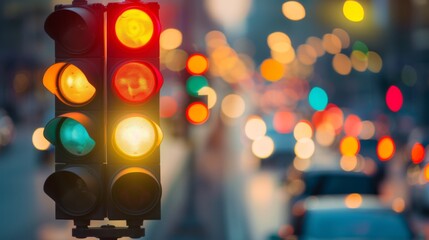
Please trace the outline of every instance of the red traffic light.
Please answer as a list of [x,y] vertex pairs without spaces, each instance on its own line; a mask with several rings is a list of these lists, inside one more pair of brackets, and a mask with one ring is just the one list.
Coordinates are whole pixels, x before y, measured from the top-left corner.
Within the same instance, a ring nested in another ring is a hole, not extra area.
[[163,83],[163,79],[162,76],[156,68],[152,64],[143,62],[134,61],[123,64],[118,67],[113,75],[113,82],[112,86],[119,97],[124,100],[131,103],[142,103],[151,98],[154,94],[158,93]]

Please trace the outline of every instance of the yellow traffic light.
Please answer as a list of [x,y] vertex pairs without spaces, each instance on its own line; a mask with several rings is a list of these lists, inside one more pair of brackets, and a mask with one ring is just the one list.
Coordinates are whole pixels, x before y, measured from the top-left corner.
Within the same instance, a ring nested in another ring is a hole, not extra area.
[[151,18],[148,14],[141,10],[137,9],[130,9],[123,12],[118,18],[115,25],[115,30],[117,37],[121,43],[128,47],[133,48],[138,48],[142,47],[148,43],[151,39],[153,35],[154,31],[154,24]]
[[46,71],[43,79],[43,83],[48,90],[54,94],[63,102],[69,105],[81,105],[87,103],[94,97],[96,90],[94,86],[89,82],[85,74],[76,65],[61,62],[53,65]]
[[119,122],[114,131],[113,137],[114,145],[118,151],[127,156],[132,158],[141,157],[149,154],[159,146],[162,140],[163,136],[162,132],[158,125],[152,121],[143,116],[139,115],[125,118]]

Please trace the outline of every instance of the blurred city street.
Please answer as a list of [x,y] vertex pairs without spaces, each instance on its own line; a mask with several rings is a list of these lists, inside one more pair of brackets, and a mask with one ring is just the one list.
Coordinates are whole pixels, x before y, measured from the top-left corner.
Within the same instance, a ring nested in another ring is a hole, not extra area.
[[[139,6],[147,1],[121,0],[2,0],[0,4],[0,208],[0,240],[71,240],[74,224],[86,226],[90,216],[90,226],[113,225],[123,227],[134,225],[144,216],[145,239],[176,240],[384,239],[429,239],[429,0],[332,0],[328,1],[302,0],[265,1],[261,0],[158,0],[160,29],[157,24],[156,5],[146,5],[129,16],[122,6]],[[127,31],[148,31],[149,35],[139,47],[120,29],[121,23]],[[131,21],[129,17],[151,22],[148,30]],[[146,177],[118,184],[129,173]],[[85,22],[85,13],[97,20]],[[119,48],[118,42],[129,48],[125,51]],[[150,206],[139,212],[147,201]],[[71,183],[74,188],[64,189]]]

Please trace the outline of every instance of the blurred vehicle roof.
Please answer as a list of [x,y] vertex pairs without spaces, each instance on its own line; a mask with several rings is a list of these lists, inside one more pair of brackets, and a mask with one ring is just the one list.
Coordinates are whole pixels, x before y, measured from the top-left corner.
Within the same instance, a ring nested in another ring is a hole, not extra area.
[[332,196],[312,198],[308,198],[305,203],[305,212],[300,221],[301,226],[296,227],[300,239],[412,239],[413,234],[404,216],[381,204],[376,196],[361,196],[361,203],[353,208],[347,206],[346,196]]
[[372,177],[360,172],[347,172],[340,170],[314,170],[303,173],[302,178],[305,184],[305,190],[303,194],[308,196],[313,195],[320,195],[343,194],[353,193],[370,194],[378,194],[378,186],[376,180]]

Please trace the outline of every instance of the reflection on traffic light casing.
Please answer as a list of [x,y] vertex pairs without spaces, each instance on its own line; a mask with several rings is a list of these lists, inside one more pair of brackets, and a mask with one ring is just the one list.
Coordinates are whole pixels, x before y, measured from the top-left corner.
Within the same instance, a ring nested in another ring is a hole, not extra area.
[[105,154],[104,133],[104,63],[104,34],[103,30],[105,7],[101,4],[73,4],[71,5],[57,5],[54,12],[49,15],[45,23],[45,29],[48,34],[55,42],[55,64],[48,68],[43,77],[43,83],[46,88],[55,95],[55,118],[50,121],[45,128],[44,135],[55,147],[55,155],[56,171],[46,179],[44,190],[56,203],[56,219],[93,220],[103,220],[106,216],[106,205],[104,201]]
[[162,76],[159,69],[159,46],[160,26],[158,13],[160,6],[156,3],[144,3],[136,1],[128,1],[119,3],[108,3],[107,8],[107,105],[107,175],[108,183],[107,210],[110,220],[125,220],[141,222],[145,219],[159,219],[161,190],[160,179],[160,153],[159,146],[163,136],[162,132],[159,126],[159,92],[163,82]]

